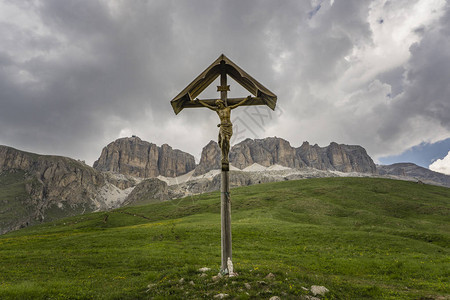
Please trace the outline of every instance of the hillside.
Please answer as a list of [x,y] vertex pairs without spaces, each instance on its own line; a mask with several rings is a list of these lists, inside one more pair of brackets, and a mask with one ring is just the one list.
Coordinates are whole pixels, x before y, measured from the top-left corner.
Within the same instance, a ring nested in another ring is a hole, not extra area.
[[[67,157],[35,154],[0,145],[0,234],[13,230],[47,221],[55,220],[64,217],[100,210],[104,210],[119,206],[126,195],[121,198],[117,196],[125,189],[135,184],[133,180],[122,175],[123,180],[111,174],[101,173],[81,162]],[[116,197],[110,197],[111,193],[115,193]]]
[[[128,204],[141,204],[183,197],[188,195],[214,191],[220,188],[220,176],[219,149],[217,143],[212,141],[204,147],[199,164],[195,165],[193,156],[164,144],[160,147],[134,136],[116,140],[104,148],[93,168],[80,161],[65,157],[31,153],[0,145],[0,234],[39,223],[93,211],[105,211]],[[321,177],[382,177],[413,181],[450,187],[450,176],[442,174],[411,164],[396,164],[389,166],[376,166],[363,147],[333,143],[326,147],[312,146],[305,142],[298,148],[291,147],[289,142],[280,138],[274,137],[262,139],[247,139],[233,146],[230,153],[231,167],[231,187],[279,181]]]
[[82,163],[66,157],[39,155],[18,150],[10,147],[0,146],[0,234],[10,230],[62,217],[92,211],[102,204],[95,203],[99,189],[105,184],[104,176]]
[[[394,180],[366,178],[324,178],[263,184],[232,189],[233,262],[239,277],[218,279],[212,277],[217,274],[220,262],[220,216],[219,193],[211,193],[142,206],[126,207],[107,212],[87,214],[27,228],[0,236],[0,299],[30,298],[39,299],[95,298],[146,299],[212,298],[220,293],[227,294],[232,298],[268,299],[275,295],[285,299],[312,299],[311,285],[323,285],[331,291],[326,294],[327,299],[446,299],[450,297],[448,265],[450,234],[448,227],[450,208],[450,189]],[[199,271],[204,266],[212,270]]]
[[383,165],[377,166],[378,173],[381,175],[386,175],[395,176],[400,179],[412,178],[428,183],[440,185],[450,187],[450,176],[440,173],[433,171],[429,169],[418,166],[412,163],[397,163],[389,165]]

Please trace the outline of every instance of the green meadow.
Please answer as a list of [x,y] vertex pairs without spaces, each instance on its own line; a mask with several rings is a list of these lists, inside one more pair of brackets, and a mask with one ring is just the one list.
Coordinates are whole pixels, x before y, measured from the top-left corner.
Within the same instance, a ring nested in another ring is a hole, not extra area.
[[[367,178],[323,178],[255,185],[231,190],[232,209],[233,261],[237,277],[212,278],[220,271],[220,197],[218,192],[205,194],[164,202],[123,208],[107,212],[87,214],[27,228],[0,236],[0,299],[212,299],[220,293],[229,295],[228,299],[270,299],[273,295],[284,299],[307,299],[312,285],[325,286],[329,291],[322,299],[450,299],[450,189],[401,181]],[[212,269],[205,272],[198,271],[203,267]]]

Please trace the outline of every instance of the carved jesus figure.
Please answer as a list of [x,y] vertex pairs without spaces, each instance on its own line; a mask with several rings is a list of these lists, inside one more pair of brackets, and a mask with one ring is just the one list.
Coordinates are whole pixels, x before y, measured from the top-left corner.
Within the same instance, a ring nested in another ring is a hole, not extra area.
[[231,114],[231,110],[243,104],[252,98],[249,96],[242,101],[234,105],[226,106],[223,101],[219,99],[215,102],[216,106],[210,105],[198,99],[195,100],[195,101],[208,108],[215,111],[219,115],[220,123],[216,126],[220,127],[218,138],[218,143],[221,150],[222,156],[222,161],[221,159],[222,166],[222,170],[227,171],[229,170],[229,160],[230,140],[233,133],[232,129]]

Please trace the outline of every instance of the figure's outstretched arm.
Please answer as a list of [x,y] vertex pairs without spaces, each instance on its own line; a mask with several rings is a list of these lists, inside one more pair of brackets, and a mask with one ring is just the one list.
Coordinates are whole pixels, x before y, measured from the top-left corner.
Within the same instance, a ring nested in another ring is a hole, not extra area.
[[210,109],[216,111],[216,107],[210,105],[202,101],[197,98],[193,101],[196,103],[199,103],[205,107],[209,108]]
[[251,99],[251,95],[250,95],[245,98],[245,99],[238,103],[234,105],[228,106],[231,108],[229,109],[233,109],[243,104],[249,100]]

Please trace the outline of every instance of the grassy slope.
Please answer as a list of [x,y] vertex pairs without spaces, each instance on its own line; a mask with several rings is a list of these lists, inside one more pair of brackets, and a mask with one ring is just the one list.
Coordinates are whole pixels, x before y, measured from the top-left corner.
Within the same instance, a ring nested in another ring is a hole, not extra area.
[[28,218],[32,214],[33,210],[31,206],[26,204],[29,200],[29,196],[25,188],[26,180],[24,176],[26,172],[22,171],[17,171],[15,172],[7,173],[7,172],[0,174],[0,229],[9,228],[12,223],[11,220],[24,219]]
[[[285,298],[295,298],[308,292],[301,288],[324,284],[330,291],[328,299],[433,299],[439,296],[449,296],[449,233],[450,189],[393,180],[360,178],[325,178],[257,185],[232,190],[233,260],[238,277],[213,281],[211,277],[217,273],[220,265],[220,217],[219,192],[166,202],[74,217],[17,231],[0,237],[0,298],[103,298],[107,299],[166,298],[211,298],[220,292],[243,298],[269,298],[275,294]],[[201,277],[197,269],[204,266],[212,268],[205,277]],[[269,272],[275,273],[275,279],[264,279]],[[244,284],[249,282],[251,289],[247,289]]]

